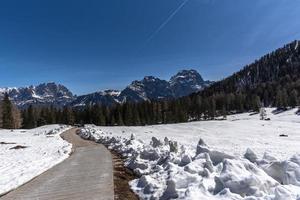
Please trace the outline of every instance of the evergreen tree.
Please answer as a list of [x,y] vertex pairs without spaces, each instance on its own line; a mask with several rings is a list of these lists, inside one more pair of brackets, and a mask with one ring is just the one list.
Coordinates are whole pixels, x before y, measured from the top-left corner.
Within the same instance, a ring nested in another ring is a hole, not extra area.
[[281,90],[278,89],[277,91],[276,98],[276,107],[279,107],[277,108],[282,107],[283,103],[282,97],[282,93]]
[[132,125],[138,126],[136,125],[141,125],[140,117],[139,114],[138,110],[137,105],[133,105],[132,109],[133,109],[132,113],[133,111],[133,121]]
[[222,110],[222,115],[224,120],[227,119],[227,114],[226,107],[224,104]]
[[46,119],[47,117],[47,123],[49,124],[53,124],[57,123],[56,114],[55,116],[56,110],[52,104],[48,110],[47,108],[48,112]]
[[124,124],[122,114],[120,110],[118,108],[117,113],[117,124],[120,126],[124,126]]
[[73,108],[67,107],[65,107],[63,111],[64,115],[64,123],[70,125],[74,125],[75,121],[74,113],[72,109]]
[[282,90],[282,94],[283,106],[284,108],[288,107],[288,97],[287,90],[285,88]]
[[14,127],[13,109],[13,106],[11,102],[7,93],[5,93],[4,98],[2,101],[2,128],[7,129],[13,129]]
[[99,105],[94,105],[91,111],[92,112],[91,115],[92,120],[91,120],[93,124],[103,126],[106,124],[105,117],[103,114],[102,107]]
[[41,109],[41,110],[38,117],[37,118],[37,126],[42,126],[47,124],[46,118],[47,120],[48,113],[46,109]]
[[261,102],[259,96],[255,95],[252,99],[253,103],[252,101],[253,104],[252,105],[253,110],[257,112],[259,111],[261,106]]
[[117,125],[116,124],[116,122],[114,114],[112,114],[111,117],[110,124],[113,126]]
[[26,120],[24,120],[24,125],[23,123],[24,128],[28,128],[29,129],[37,127],[36,116],[35,118],[35,113],[34,109],[32,105],[30,105],[27,110],[25,116],[26,116]]
[[295,89],[293,90],[292,91],[290,96],[290,100],[289,105],[294,108],[295,107],[299,104],[298,95],[297,89],[296,91]]
[[125,125],[129,126],[132,125],[133,125],[133,111],[131,103],[127,103],[123,105],[125,106],[124,109],[125,109],[124,112],[124,117],[123,115]]

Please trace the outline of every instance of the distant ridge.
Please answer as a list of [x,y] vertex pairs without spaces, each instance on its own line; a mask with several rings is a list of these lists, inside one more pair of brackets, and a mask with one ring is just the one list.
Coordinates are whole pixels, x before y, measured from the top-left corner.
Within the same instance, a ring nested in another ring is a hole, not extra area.
[[204,88],[208,86],[213,82],[209,81],[204,81],[200,74],[196,70],[190,69],[192,70],[183,70],[179,72],[175,75],[171,77],[170,81],[163,80],[153,76],[145,76],[141,81],[135,80],[122,91],[110,90],[79,96],[70,104],[73,106],[81,106],[97,104],[107,105],[111,105],[116,103],[133,102],[139,102],[143,101],[163,99],[172,98],[177,98],[188,95],[192,93],[200,91]]
[[134,81],[123,90],[122,91],[110,90],[100,91],[85,95],[76,96],[66,87],[60,84],[57,84],[53,82],[40,84],[36,86],[32,86],[16,88],[0,88],[0,98],[3,98],[4,93],[8,93],[10,97],[18,107],[24,108],[30,105],[43,106],[47,106],[52,105],[56,107],[60,107],[68,105],[76,107],[82,107],[88,105],[100,104],[109,106],[117,103],[132,102],[136,102],[169,98],[176,98],[188,95],[194,92],[197,92],[208,86],[213,82],[209,81],[204,81],[200,74],[195,70],[182,70],[175,75],[168,81],[151,76],[146,76],[140,81]]
[[49,105],[60,106],[64,106],[68,104],[74,100],[75,98],[71,91],[64,86],[60,84],[57,84],[53,82],[49,82],[51,83],[43,83],[36,86],[32,86],[16,88],[0,88],[0,98],[3,97],[4,93],[8,93],[9,97],[14,101],[17,106],[22,107],[26,107],[30,105],[35,105],[42,106]]

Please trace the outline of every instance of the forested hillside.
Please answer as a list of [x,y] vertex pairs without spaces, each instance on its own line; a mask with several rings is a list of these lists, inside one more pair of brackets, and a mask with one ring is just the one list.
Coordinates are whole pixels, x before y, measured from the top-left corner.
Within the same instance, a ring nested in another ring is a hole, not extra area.
[[254,107],[246,101],[250,99],[254,100],[258,97],[265,106],[276,106],[278,107],[295,106],[299,98],[300,84],[300,51],[298,47],[298,41],[295,41],[271,53],[264,56],[252,64],[245,66],[242,70],[223,80],[215,83],[215,84],[196,95],[197,96],[207,97],[227,94],[234,94],[237,98],[241,98],[240,102],[235,105],[237,107],[229,107],[230,110],[236,109],[241,111],[244,107],[250,109]]

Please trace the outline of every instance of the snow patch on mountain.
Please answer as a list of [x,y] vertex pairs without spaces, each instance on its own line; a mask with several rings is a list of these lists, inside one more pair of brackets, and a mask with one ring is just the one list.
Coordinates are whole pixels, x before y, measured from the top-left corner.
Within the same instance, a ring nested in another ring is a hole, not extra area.
[[200,74],[195,70],[182,70],[170,79],[170,81],[163,80],[153,76],[145,76],[141,81],[134,81],[123,90],[122,91],[114,90],[106,90],[78,96],[74,96],[65,86],[51,82],[52,83],[45,83],[35,86],[15,88],[0,88],[0,98],[4,96],[4,93],[8,93],[10,98],[20,107],[27,107],[30,105],[52,105],[62,107],[60,106],[70,105],[76,107],[83,107],[81,106],[100,104],[109,106],[117,103],[134,102],[146,101],[170,98],[176,98],[188,95],[194,92],[200,91],[212,83],[209,81],[204,81]]
[[75,100],[70,103],[71,106],[78,107],[82,107],[88,105],[93,105],[97,104],[106,105],[111,105],[116,103],[120,103],[119,99],[120,93],[120,91],[116,90],[103,90],[105,91],[101,91],[85,95],[78,96]]
[[172,89],[175,97],[187,96],[188,95],[192,93],[201,91],[203,89],[211,84],[213,82],[208,81],[204,81],[200,74],[195,70],[191,69],[192,70],[183,70],[177,73],[175,76],[171,77],[170,81],[169,81],[171,89]]
[[200,91],[211,84],[212,82],[208,81],[204,81],[199,73],[195,70],[183,70],[179,72],[179,73],[172,77],[170,81],[163,80],[153,76],[146,76],[140,81],[135,80],[122,91],[110,90],[102,91],[85,95],[79,96],[70,104],[77,107],[88,105],[102,104],[103,105],[112,105],[116,103],[134,102],[147,101],[161,99],[172,98],[176,98],[188,95],[194,92]]
[[45,83],[35,86],[24,87],[16,88],[4,88],[0,89],[0,98],[4,97],[4,93],[8,93],[9,96],[16,104],[17,105],[21,107],[26,107],[32,104],[37,105],[48,105],[53,104],[56,106],[63,106],[69,104],[75,97],[65,86],[52,82],[50,83]]

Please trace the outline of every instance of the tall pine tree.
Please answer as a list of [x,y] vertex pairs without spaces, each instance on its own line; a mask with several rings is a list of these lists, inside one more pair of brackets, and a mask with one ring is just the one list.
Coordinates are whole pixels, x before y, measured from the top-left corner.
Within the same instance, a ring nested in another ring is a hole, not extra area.
[[13,129],[14,127],[13,109],[13,106],[11,102],[7,93],[5,93],[4,98],[2,102],[2,128],[7,129]]

